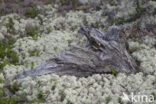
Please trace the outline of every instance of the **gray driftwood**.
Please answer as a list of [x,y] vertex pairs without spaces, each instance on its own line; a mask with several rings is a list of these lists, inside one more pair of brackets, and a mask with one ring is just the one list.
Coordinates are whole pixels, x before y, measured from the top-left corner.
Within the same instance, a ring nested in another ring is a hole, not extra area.
[[53,73],[60,75],[63,75],[68,74],[66,75],[82,76],[84,77],[99,73],[99,74],[112,72],[112,70],[116,70],[118,72],[132,73],[136,72],[137,65],[135,61],[127,51],[123,42],[120,42],[119,35],[121,28],[116,26],[111,26],[108,30],[106,34],[103,33],[98,30],[93,28],[83,27],[80,28],[79,32],[87,37],[89,44],[88,46],[84,48],[78,47],[74,47],[72,50],[65,52],[60,53],[57,57],[49,59],[44,63],[32,70],[28,71],[22,73],[17,75],[16,78],[23,78],[27,76],[32,76],[30,77]]

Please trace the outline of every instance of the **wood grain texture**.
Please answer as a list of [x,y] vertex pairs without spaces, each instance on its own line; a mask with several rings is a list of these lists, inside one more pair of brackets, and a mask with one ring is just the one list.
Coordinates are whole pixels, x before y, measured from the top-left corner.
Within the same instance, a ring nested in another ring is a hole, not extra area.
[[123,42],[120,41],[123,39],[119,39],[119,35],[121,30],[122,30],[122,27],[115,26],[111,26],[108,30],[106,34],[94,28],[82,27],[79,29],[79,33],[80,33],[86,36],[89,42],[88,46],[84,48],[78,47],[74,47],[72,50],[60,53],[57,57],[49,59],[44,63],[32,70],[24,72],[16,76],[16,78],[23,78],[27,76],[38,76],[53,73],[60,75],[72,75],[82,77],[86,77],[95,74],[99,74],[108,73],[112,72],[112,70],[119,72],[131,73],[135,73],[137,68],[137,65],[135,61],[132,56],[128,53]]

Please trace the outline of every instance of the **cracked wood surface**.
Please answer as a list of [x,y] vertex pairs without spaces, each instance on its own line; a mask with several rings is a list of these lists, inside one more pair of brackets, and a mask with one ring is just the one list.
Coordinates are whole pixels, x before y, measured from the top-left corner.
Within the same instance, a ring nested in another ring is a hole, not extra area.
[[79,47],[75,46],[72,50],[60,53],[57,57],[49,59],[44,63],[40,65],[32,70],[26,71],[22,73],[17,75],[15,78],[23,78],[27,76],[32,76],[30,77],[44,75],[46,74],[53,73],[60,75],[72,75],[82,77],[86,77],[95,74],[111,73],[113,69],[114,70],[118,72],[132,73],[136,73],[137,65],[135,61],[132,56],[128,53],[125,47],[123,42],[120,42],[119,34],[122,29],[121,27],[115,26],[111,26],[108,30],[106,34],[96,29],[87,27],[80,27],[79,32],[87,37],[89,44],[88,46],[84,48]]

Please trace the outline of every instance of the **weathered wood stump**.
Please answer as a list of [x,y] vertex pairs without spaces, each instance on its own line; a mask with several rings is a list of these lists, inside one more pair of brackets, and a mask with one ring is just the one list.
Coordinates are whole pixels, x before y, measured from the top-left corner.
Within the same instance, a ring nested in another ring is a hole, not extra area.
[[83,27],[80,28],[79,32],[87,37],[89,43],[88,47],[83,48],[79,47],[74,47],[72,50],[65,52],[60,53],[57,57],[49,59],[44,63],[32,70],[28,71],[22,73],[17,75],[16,78],[23,78],[27,76],[37,76],[46,74],[53,73],[60,75],[71,75],[84,77],[89,76],[95,74],[111,73],[113,69],[114,70],[118,72],[132,73],[136,73],[137,65],[135,61],[132,56],[128,53],[123,42],[120,42],[119,35],[121,28],[116,26],[111,26],[108,30],[106,34],[103,33],[98,30],[93,28]]

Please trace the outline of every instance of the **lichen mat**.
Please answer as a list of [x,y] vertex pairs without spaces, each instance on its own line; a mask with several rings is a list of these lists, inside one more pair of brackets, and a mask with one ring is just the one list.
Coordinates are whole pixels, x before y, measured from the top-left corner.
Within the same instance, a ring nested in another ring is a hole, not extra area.
[[89,43],[85,48],[77,47],[77,46],[70,50],[65,52],[60,53],[57,57],[49,59],[44,63],[40,65],[32,70],[26,71],[20,74],[19,74],[15,77],[16,79],[21,78],[23,78],[29,76],[33,77],[34,76],[38,76],[53,73],[60,75],[72,75],[82,77],[86,77],[94,74],[98,74],[109,73],[113,70],[117,72],[134,73],[136,72],[137,66],[136,62],[135,61],[132,56],[128,53],[123,42],[121,42],[119,36],[120,32],[122,29],[122,27],[115,26],[111,26],[108,30],[106,34],[94,28],[82,27],[79,30],[79,32],[87,37]]

